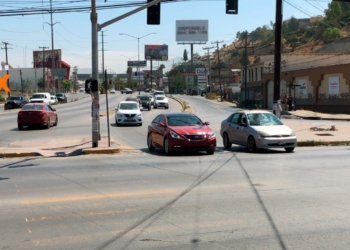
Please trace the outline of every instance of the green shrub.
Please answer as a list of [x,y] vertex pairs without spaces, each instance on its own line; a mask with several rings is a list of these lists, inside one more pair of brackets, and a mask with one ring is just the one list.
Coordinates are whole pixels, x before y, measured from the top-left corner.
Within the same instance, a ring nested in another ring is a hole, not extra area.
[[0,102],[5,102],[6,100],[6,98],[2,95],[0,95]]

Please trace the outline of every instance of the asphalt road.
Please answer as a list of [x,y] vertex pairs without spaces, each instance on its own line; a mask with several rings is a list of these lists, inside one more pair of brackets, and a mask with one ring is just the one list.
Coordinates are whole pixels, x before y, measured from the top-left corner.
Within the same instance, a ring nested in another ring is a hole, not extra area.
[[166,157],[160,152],[151,153],[145,152],[104,156],[83,156],[63,158],[49,158],[0,160],[0,249],[133,249],[209,249],[348,249],[350,244],[350,232],[349,147],[322,147],[318,148],[296,148],[295,153],[276,151],[252,154],[241,148],[237,148],[232,152],[219,150],[215,155],[195,154]]

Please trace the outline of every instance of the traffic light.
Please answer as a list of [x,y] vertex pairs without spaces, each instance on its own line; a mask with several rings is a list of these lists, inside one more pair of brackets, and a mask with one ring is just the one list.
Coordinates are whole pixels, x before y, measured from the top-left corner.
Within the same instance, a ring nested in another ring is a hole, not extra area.
[[149,78],[149,73],[147,73],[147,78]]
[[109,79],[109,85],[113,84],[112,83],[112,79]]
[[238,0],[226,0],[226,14],[238,14]]
[[85,81],[85,92],[88,94],[90,94],[91,88],[91,79],[89,79]]
[[134,76],[137,76],[137,72],[134,72]]
[[91,80],[91,89],[90,87],[91,91],[96,92],[98,91],[98,81],[96,80]]
[[[160,23],[160,3],[161,5],[160,1],[159,3],[147,8],[147,24],[150,25],[159,25]],[[153,1],[154,0],[147,0],[147,3],[149,3]]]

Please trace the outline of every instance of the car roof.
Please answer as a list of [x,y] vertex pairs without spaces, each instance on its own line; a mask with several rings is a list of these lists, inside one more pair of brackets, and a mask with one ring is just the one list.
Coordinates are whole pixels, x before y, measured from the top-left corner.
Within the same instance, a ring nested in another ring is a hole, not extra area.
[[137,103],[134,101],[121,101],[120,104],[125,103]]
[[157,95],[157,97],[167,97],[164,95]]
[[169,117],[176,116],[192,116],[197,117],[197,116],[191,113],[183,112],[166,112],[168,113],[163,113],[163,115],[165,115]]
[[254,113],[272,113],[272,112],[265,110],[256,109],[254,110],[241,110],[237,112],[244,112],[245,114]]

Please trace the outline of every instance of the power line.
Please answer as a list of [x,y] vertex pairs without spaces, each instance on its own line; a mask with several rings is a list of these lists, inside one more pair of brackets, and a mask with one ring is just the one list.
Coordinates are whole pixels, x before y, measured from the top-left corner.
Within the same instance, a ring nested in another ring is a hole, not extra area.
[[220,58],[219,43],[223,43],[223,41],[216,41],[216,42],[212,42],[212,44],[215,44],[216,43],[217,48],[218,60],[218,70],[219,76],[220,92],[220,99],[221,103],[223,101],[222,96],[222,90],[221,75],[221,69]]

